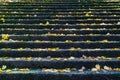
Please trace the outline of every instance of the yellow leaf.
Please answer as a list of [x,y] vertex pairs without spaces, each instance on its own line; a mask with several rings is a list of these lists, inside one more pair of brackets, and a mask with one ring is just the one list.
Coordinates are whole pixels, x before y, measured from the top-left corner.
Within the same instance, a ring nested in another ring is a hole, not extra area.
[[112,30],[117,30],[117,28],[112,28]]
[[12,48],[2,48],[2,50],[10,50]]
[[96,68],[92,68],[91,71],[98,71]]
[[9,36],[8,34],[2,34],[2,39],[4,40],[8,40]]
[[100,18],[96,18],[96,20],[102,20]]
[[25,15],[28,17],[29,17],[29,14]]
[[77,50],[81,50],[81,48],[77,48]]
[[100,70],[100,65],[98,63],[96,66],[95,64],[95,68],[98,70]]
[[46,24],[47,25],[51,24],[47,21]]
[[86,42],[92,42],[90,40],[86,40]]
[[86,19],[89,20],[93,20],[90,18]]
[[0,67],[0,73],[3,72],[3,71]]
[[120,71],[120,68],[113,68],[115,69],[113,70]]
[[86,30],[90,30],[90,28],[86,28]]
[[0,19],[2,20],[0,21],[5,22],[5,19],[3,18]]
[[25,58],[28,60],[32,60],[34,58],[30,57]]
[[119,50],[119,48],[112,48],[112,50]]
[[48,48],[49,51],[54,51],[59,50],[59,48]]
[[108,40],[103,40],[100,42],[108,42]]
[[50,50],[52,51],[56,51],[56,49],[54,48],[52,49]]
[[18,50],[23,50],[23,48],[18,48]]
[[8,73],[12,71],[13,70],[7,69],[6,72],[8,72]]
[[84,23],[80,23],[80,25],[85,26],[85,24]]
[[113,69],[111,67],[105,66],[104,65],[104,70],[112,71],[111,70]]
[[25,68],[21,69],[18,70],[22,71],[29,71],[29,69],[28,68]]
[[105,56],[101,56],[102,59],[106,59],[106,57]]
[[94,36],[94,34],[89,34],[90,36]]
[[86,16],[90,16],[87,12],[85,15]]
[[67,40],[64,42],[72,42],[72,40]]
[[40,40],[35,40],[35,42],[40,42]]
[[120,57],[118,57],[116,58],[120,60]]
[[76,48],[72,47],[68,50],[76,50],[74,49]]

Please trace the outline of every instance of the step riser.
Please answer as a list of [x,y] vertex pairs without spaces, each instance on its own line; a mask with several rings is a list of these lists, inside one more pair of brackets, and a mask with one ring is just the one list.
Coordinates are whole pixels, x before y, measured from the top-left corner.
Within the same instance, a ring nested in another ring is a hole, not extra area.
[[[86,24],[84,23],[89,24],[95,23],[98,24],[104,23],[103,22],[107,24],[116,24],[117,26],[118,21],[64,21],[60,20],[62,21],[49,21],[51,25],[52,24],[67,24],[65,23],[73,24],[77,24],[81,23]],[[41,20],[36,21],[32,20],[28,21],[24,20],[26,21],[20,21],[16,20],[12,21],[12,20],[7,21],[7,19],[5,23],[7,23],[11,24],[9,23],[13,24],[11,23],[15,24],[19,23],[20,24],[31,24],[29,23],[37,24],[44,23],[45,25],[46,21],[41,21],[43,20],[39,21]],[[2,22],[1,21],[1,23],[2,23]]]
[[[101,16],[92,16],[94,17],[90,16],[92,17],[78,16],[73,16],[75,15],[71,16],[67,16],[65,17],[63,16],[59,18],[53,15],[49,16],[51,15],[47,16],[49,15],[43,15],[45,16],[40,15],[36,17],[32,17],[35,15],[27,17],[25,16],[27,15],[13,15],[15,16],[11,15],[6,15],[4,18],[7,19],[9,19],[10,17],[11,16],[11,20],[12,19],[44,19],[42,20],[51,19],[67,19],[67,20],[71,19],[75,20],[76,19],[99,19],[97,18],[102,19],[103,19],[104,22],[104,19],[110,19],[110,21],[113,20],[118,20],[120,17],[118,16],[119,17],[106,16],[107,15]],[[96,21],[100,21],[98,20],[93,20]],[[19,17],[20,16],[22,17]],[[73,27],[74,29],[74,26]]]
[[[50,12],[48,13],[45,12],[49,12],[47,11],[42,11],[42,10],[38,12],[15,12],[17,13],[13,12],[1,12],[0,15],[27,15],[25,14],[34,15],[40,16],[45,15],[49,15],[47,16],[52,15],[61,15],[65,16],[66,15],[67,17],[68,13],[67,11],[61,11],[61,13],[53,12],[49,11]],[[94,16],[98,15],[99,16],[104,15],[105,16],[109,15],[110,16],[114,14],[114,15],[119,16],[120,14],[119,12],[110,13],[98,12],[94,12],[89,14],[92,15],[94,14]],[[86,17],[85,15],[85,11],[84,13],[82,12],[77,12],[79,13],[75,12],[77,13],[74,12],[69,15],[73,16],[78,15]],[[114,17],[114,16],[113,15],[113,17]]]
[[[104,40],[113,41],[119,41],[120,40],[120,36],[119,35],[113,36],[115,35],[111,36],[104,36],[106,35],[100,36],[88,36],[90,35],[86,36],[85,35],[81,36],[22,36],[18,35],[20,36],[9,36],[9,39],[18,40],[31,41],[29,40],[33,41],[37,40],[48,41],[64,41],[68,40],[77,41],[87,41],[85,40],[98,41]],[[0,37],[1,39],[1,35]]]
[[[7,7],[9,9],[44,9],[40,7],[32,7],[26,6],[28,7]],[[78,7],[74,6],[76,7],[69,7],[63,8],[65,7],[61,8],[54,8],[56,7],[48,8],[44,8],[46,9],[79,9],[77,8],[81,9],[79,8],[85,9],[89,9],[89,8],[89,7]],[[115,9],[119,9],[119,6],[114,7],[116,6],[114,6],[110,7],[112,6],[108,7],[90,7],[91,8],[94,9],[109,9],[114,8]],[[0,9],[5,8],[7,8],[5,7],[0,7]]]
[[87,60],[86,62],[86,60],[82,61],[73,61],[75,60],[69,61],[49,61],[51,60],[45,61],[18,61],[12,60],[14,61],[0,61],[0,66],[4,65],[2,64],[9,66],[9,68],[27,68],[25,67],[30,68],[38,68],[39,69],[44,68],[48,68],[48,69],[52,68],[57,69],[72,68],[80,69],[82,66],[85,66],[86,69],[90,69],[94,67],[96,64],[100,64],[102,68],[103,67],[106,65],[106,66],[110,66],[114,68],[116,67],[120,67],[120,61],[115,60],[117,61],[104,61],[106,60],[100,61],[91,61]]
[[18,35],[22,34],[20,35],[27,34],[37,34],[35,35],[40,34],[38,35],[43,34],[51,33],[62,34],[67,34],[65,35],[70,34],[75,34],[79,35],[92,34],[90,33],[95,34],[99,34],[104,35],[102,34],[106,35],[107,33],[114,34],[120,34],[120,30],[81,30],[75,31],[69,30],[71,31],[67,31],[61,30],[63,31],[59,30],[0,30],[0,34],[13,34]]
[[30,51],[28,50],[24,51],[20,51],[16,50],[16,51],[9,50],[5,51],[6,50],[0,50],[0,56],[3,57],[9,57],[7,56],[12,57],[30,57],[28,56],[37,57],[45,57],[49,56],[54,57],[71,57],[72,56],[77,57],[81,57],[82,55],[91,56],[97,57],[98,56],[114,57],[118,57],[120,54],[119,55],[120,51],[120,50],[100,50],[96,51],[98,50],[94,51],[96,50],[88,51],[89,50],[85,51],[66,51],[68,50],[64,51],[63,50],[59,51]]
[[7,80],[9,78],[11,80],[17,80],[15,79],[20,80],[25,80],[23,79],[32,80],[30,79],[35,80],[49,80],[47,79],[52,80],[81,80],[79,79],[86,80],[91,80],[89,79],[94,80],[94,79],[103,80],[109,80],[107,79],[119,80],[119,78],[120,74],[111,74],[105,75],[107,74],[100,74],[102,75],[98,74],[100,75],[93,74],[89,75],[88,73],[88,75],[84,75],[84,73],[82,76],[82,73],[78,75],[79,74],[72,74],[68,75],[64,74],[54,74],[56,73],[50,74],[41,73],[37,73],[35,74],[1,74],[0,76],[2,80]]
[[18,42],[20,43],[16,42],[12,43],[13,42],[9,43],[0,43],[1,46],[0,48],[4,47],[2,48],[21,48],[19,47],[26,48],[48,48],[46,47],[51,48],[58,47],[63,49],[67,49],[72,47],[79,48],[79,47],[83,49],[89,49],[102,48],[102,49],[105,48],[119,48],[120,46],[120,45],[117,41],[117,43],[112,42],[114,43],[96,43],[98,42],[92,43],[84,43],[82,42],[78,43],[80,42],[76,43],[64,43],[66,42],[62,43],[54,43],[56,42],[48,43],[50,42],[46,43],[47,42],[39,43],[25,42],[20,42],[22,43]]
[[[88,24],[82,25],[69,25],[71,24],[67,25],[63,24],[51,25],[47,25],[49,26],[45,25],[33,24],[11,24],[3,25],[5,24],[1,25],[0,24],[0,28],[18,28],[31,29],[31,28],[34,29],[63,29],[61,28],[66,29],[67,28],[68,29],[72,29],[70,28],[75,29],[91,28],[96,29],[101,28],[112,29],[116,29],[114,28],[118,29],[117,28],[119,29],[120,28],[119,25],[109,25],[109,27],[106,23],[106,25],[98,25],[100,24],[92,25]],[[34,26],[34,27],[33,28],[33,26]]]
[[[89,13],[89,11],[100,12],[104,12],[105,11],[113,13],[115,12],[119,12],[120,10],[119,9],[115,9],[117,10],[110,8],[112,9],[90,9],[92,10],[86,9],[74,9],[76,10],[70,9],[64,9],[66,10],[62,9],[58,9],[58,11],[62,12],[65,11],[67,11],[65,12],[72,10],[70,11],[81,12],[86,11],[84,12],[88,11]],[[45,11],[50,11],[48,12],[53,11],[55,10],[53,9],[48,10],[50,9],[36,9],[38,10],[30,9],[6,9],[2,8],[1,11],[2,12],[6,12],[7,10],[7,12],[11,11],[15,11],[28,12],[26,11],[31,12],[37,12],[40,11],[38,12]]]

